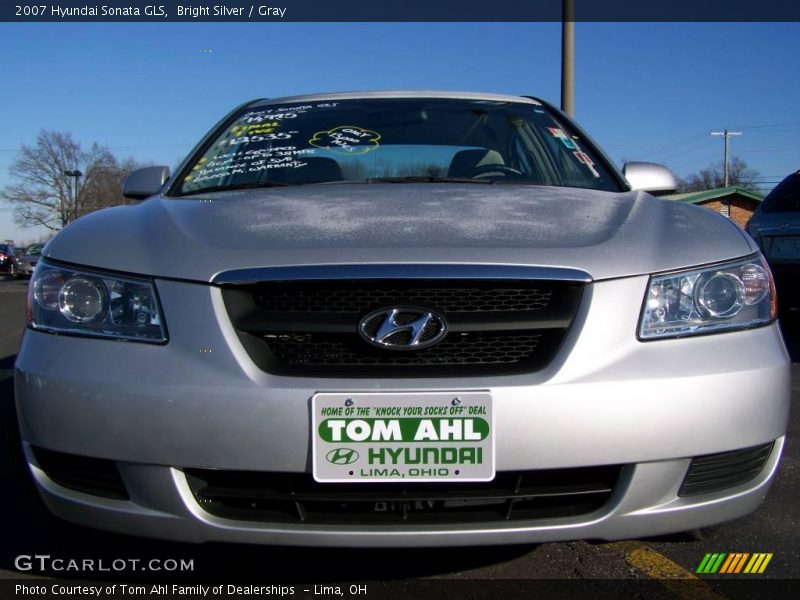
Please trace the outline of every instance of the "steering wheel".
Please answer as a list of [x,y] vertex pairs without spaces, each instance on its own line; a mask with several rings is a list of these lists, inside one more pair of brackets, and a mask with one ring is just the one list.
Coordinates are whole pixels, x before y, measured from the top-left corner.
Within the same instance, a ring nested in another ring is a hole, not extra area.
[[519,177],[523,176],[523,173],[519,170],[503,164],[486,164],[477,166],[470,170],[469,177],[478,178],[485,176],[491,173],[501,173],[504,175]]

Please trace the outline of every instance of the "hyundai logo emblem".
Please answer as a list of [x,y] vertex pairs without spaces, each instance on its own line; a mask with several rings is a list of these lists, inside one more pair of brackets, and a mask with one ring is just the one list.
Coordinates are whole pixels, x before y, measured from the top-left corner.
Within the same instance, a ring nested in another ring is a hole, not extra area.
[[327,453],[326,458],[331,464],[338,465],[348,465],[353,463],[358,460],[359,454],[355,450],[347,448],[337,448]]
[[429,347],[441,341],[447,332],[447,327],[444,318],[433,311],[424,308],[406,307],[394,307],[381,309],[368,314],[359,322],[359,332],[363,339],[372,345],[380,348],[394,350],[415,350]]

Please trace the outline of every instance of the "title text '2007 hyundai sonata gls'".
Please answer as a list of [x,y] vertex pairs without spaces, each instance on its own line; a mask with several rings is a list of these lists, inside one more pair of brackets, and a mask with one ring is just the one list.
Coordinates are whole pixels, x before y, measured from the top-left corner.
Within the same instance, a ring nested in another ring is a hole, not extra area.
[[76,523],[130,534],[193,542],[218,541],[327,546],[441,546],[638,537],[694,529],[739,517],[756,509],[773,481],[784,442],[790,398],[790,363],[776,323],[775,294],[769,269],[750,236],[718,213],[653,197],[674,188],[674,177],[658,164],[628,163],[621,174],[579,127],[547,103],[530,97],[432,92],[379,92],[302,96],[249,102],[222,119],[170,178],[168,169],[153,166],[128,176],[125,194],[146,201],[92,213],[70,224],[47,245],[30,284],[27,326],[15,366],[16,397],[25,455],[41,495],[54,513]]

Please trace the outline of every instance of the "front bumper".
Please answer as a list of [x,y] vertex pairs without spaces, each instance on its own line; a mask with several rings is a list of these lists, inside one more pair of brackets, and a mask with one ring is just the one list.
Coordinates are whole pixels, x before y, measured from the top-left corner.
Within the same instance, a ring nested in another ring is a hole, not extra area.
[[[740,332],[643,343],[634,339],[646,276],[594,283],[589,286],[572,329],[555,360],[543,371],[522,375],[470,378],[345,380],[267,375],[253,364],[233,331],[217,287],[168,281],[156,281],[170,333],[170,343],[160,346],[51,335],[27,330],[17,358],[15,380],[21,430],[32,472],[45,501],[57,515],[86,525],[143,536],[196,542],[216,541],[343,546],[421,546],[520,543],[588,538],[611,539],[648,536],[711,525],[747,514],[760,504],[773,480],[782,449],[790,401],[790,364],[776,325]],[[377,526],[285,524],[224,519],[207,513],[195,500],[182,469],[188,468],[310,473],[309,400],[316,392],[469,390],[488,389],[494,398],[497,471],[626,465],[609,501],[600,509],[580,516],[524,522]],[[113,501],[56,485],[38,466],[30,445],[67,453],[116,460],[131,499]],[[683,497],[677,495],[692,457],[766,444],[777,441],[762,471],[747,483],[701,496]]]

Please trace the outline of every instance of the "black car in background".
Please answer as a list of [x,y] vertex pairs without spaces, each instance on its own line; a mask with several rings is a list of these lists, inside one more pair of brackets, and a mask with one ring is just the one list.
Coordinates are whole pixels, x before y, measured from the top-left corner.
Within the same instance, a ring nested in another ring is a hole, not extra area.
[[778,294],[779,317],[784,327],[784,332],[790,336],[800,334],[800,255],[800,170],[786,177],[765,199],[756,211],[747,226],[747,230],[759,244],[770,265],[774,275]]
[[13,245],[6,243],[0,243],[0,274],[5,274],[6,277],[13,278],[17,276],[18,270],[18,266],[16,256],[16,251]]

